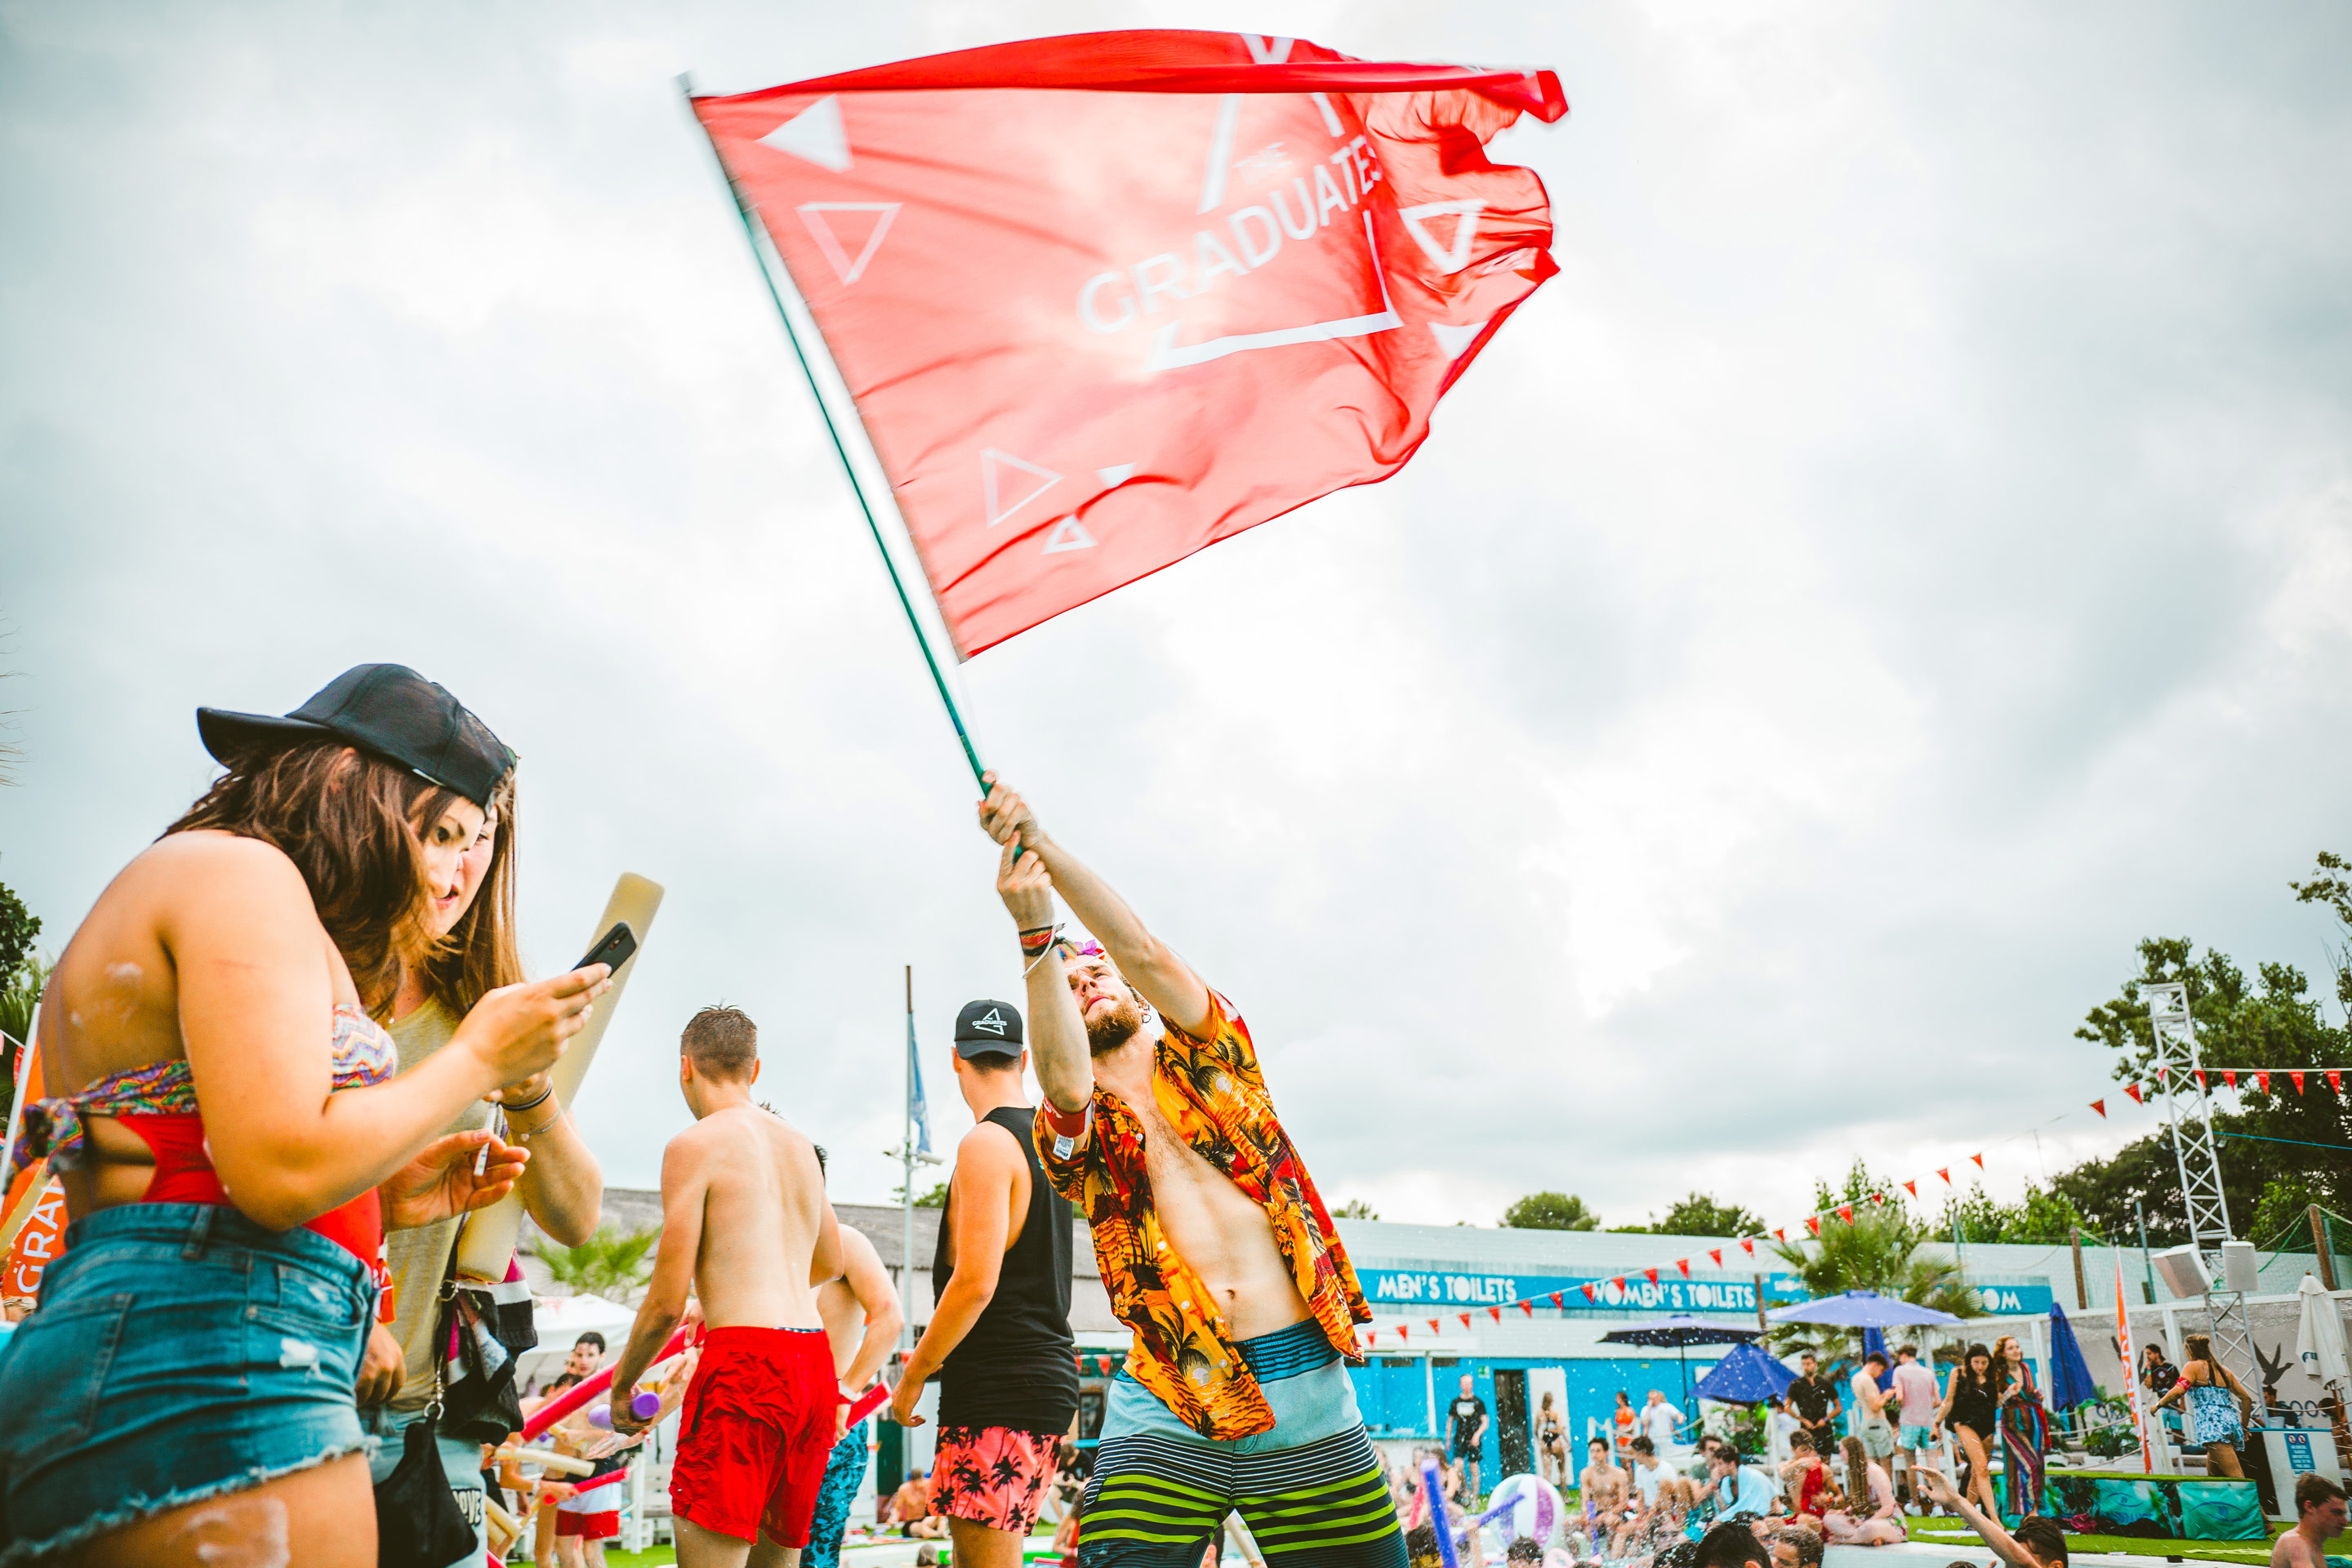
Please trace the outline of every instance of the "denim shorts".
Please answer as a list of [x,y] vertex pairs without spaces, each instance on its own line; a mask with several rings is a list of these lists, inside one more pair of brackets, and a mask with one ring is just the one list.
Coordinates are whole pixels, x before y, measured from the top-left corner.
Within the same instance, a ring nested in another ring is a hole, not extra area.
[[131,1203],[76,1221],[44,1278],[39,1306],[0,1349],[0,1409],[35,1416],[0,1423],[0,1568],[60,1551],[141,1519],[368,1449],[354,1405],[354,1382],[373,1315],[376,1289],[357,1258],[308,1228],[273,1233],[222,1205]]

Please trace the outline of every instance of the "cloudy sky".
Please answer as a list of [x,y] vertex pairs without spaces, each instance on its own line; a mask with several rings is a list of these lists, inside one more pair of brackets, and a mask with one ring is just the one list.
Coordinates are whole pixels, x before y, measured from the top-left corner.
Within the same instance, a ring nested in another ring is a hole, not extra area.
[[619,870],[665,881],[669,899],[579,1110],[614,1182],[646,1185],[685,1112],[671,1086],[677,1027],[699,1003],[734,1001],[761,1022],[768,1091],[837,1154],[837,1196],[883,1201],[894,1184],[903,964],[912,963],[941,1143],[968,1125],[941,1059],[954,1006],[1020,984],[968,781],[672,77],[737,90],[949,47],[1094,27],[1181,26],[1296,34],[1368,58],[1525,62],[1558,69],[1574,111],[1498,143],[1550,188],[1560,268],[1444,403],[1422,455],[1393,481],[1331,498],[992,650],[962,670],[984,754],[1251,1018],[1286,1117],[1326,1190],[1403,1219],[1488,1222],[1518,1193],[1559,1186],[1632,1220],[1696,1184],[1786,1217],[1853,1154],[1908,1173],[1997,1143],[1996,1191],[2140,1130],[2077,1114],[2032,1140],[2011,1136],[2105,1089],[2107,1063],[2070,1032],[2158,932],[2323,969],[2329,929],[2284,889],[2321,847],[2352,849],[2352,214],[2340,185],[2352,159],[2352,12],[2309,3],[2243,21],[2208,7],[1674,4],[939,4],[47,5],[0,2],[0,592],[21,783],[0,794],[0,870],[62,939],[104,884],[207,780],[193,707],[289,708],[350,662],[399,659],[452,686],[523,753],[524,943],[542,972],[572,957]]

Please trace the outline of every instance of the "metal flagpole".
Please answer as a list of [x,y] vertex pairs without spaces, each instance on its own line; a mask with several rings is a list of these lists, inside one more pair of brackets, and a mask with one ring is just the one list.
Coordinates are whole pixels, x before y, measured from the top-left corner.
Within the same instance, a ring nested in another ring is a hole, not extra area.
[[905,1069],[905,1091],[902,1103],[902,1258],[900,1279],[902,1300],[901,1349],[911,1349],[913,1342],[913,1207],[912,1180],[915,1163],[913,1123],[915,1056],[911,966],[906,966],[906,1006],[908,1025],[908,1045]]
[[[823,419],[843,470],[850,485],[975,779],[984,796],[988,789],[984,771],[878,524],[877,514],[851,462],[839,428],[783,300],[774,274],[760,247],[756,216],[697,115],[695,123],[706,137],[733,200],[758,267]],[[677,79],[691,114],[693,93],[689,75],[682,73]],[[780,251],[777,264],[785,265]]]

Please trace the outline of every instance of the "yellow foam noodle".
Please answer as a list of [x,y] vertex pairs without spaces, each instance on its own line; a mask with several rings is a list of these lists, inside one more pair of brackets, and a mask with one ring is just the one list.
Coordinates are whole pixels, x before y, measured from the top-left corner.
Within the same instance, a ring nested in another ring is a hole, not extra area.
[[[626,921],[638,942],[637,951],[615,975],[612,988],[600,998],[587,1025],[572,1038],[551,1075],[555,1095],[567,1109],[572,1105],[620,1002],[630,977],[641,966],[651,927],[665,892],[661,885],[632,873],[623,873],[583,948],[600,940],[615,922]],[[524,1211],[520,1191],[469,1216],[459,1237],[455,1271],[462,1280],[493,1283],[503,1282],[516,1248]]]

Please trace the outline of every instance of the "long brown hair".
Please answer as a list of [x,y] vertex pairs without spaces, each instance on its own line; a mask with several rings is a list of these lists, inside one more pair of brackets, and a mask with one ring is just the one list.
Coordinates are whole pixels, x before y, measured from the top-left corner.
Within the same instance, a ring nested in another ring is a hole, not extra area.
[[[2021,1342],[2013,1334],[2004,1334],[1998,1337],[1992,1348],[1992,1364],[1993,1381],[1996,1391],[2004,1394],[2013,1380],[2031,1389],[2032,1385],[2032,1363],[2024,1357]],[[2015,1372],[2012,1375],[2011,1358],[2002,1352],[2002,1347],[2009,1344],[2017,1344],[2020,1353],[2015,1363]]]
[[1861,1518],[1874,1510],[1868,1480],[1867,1457],[1862,1439],[1849,1435],[1840,1442],[1840,1452],[1845,1462],[1847,1510]]
[[431,945],[430,902],[417,825],[432,823],[461,795],[395,764],[333,739],[241,756],[163,835],[206,828],[258,839],[285,852],[303,878],[320,922],[343,956],[364,1005],[379,1014],[390,1005],[404,956],[425,952]]
[[425,993],[455,1017],[461,1017],[489,991],[524,980],[515,932],[516,836],[514,777],[511,772],[495,789],[488,809],[494,824],[492,858],[471,904],[455,927],[415,963]]

